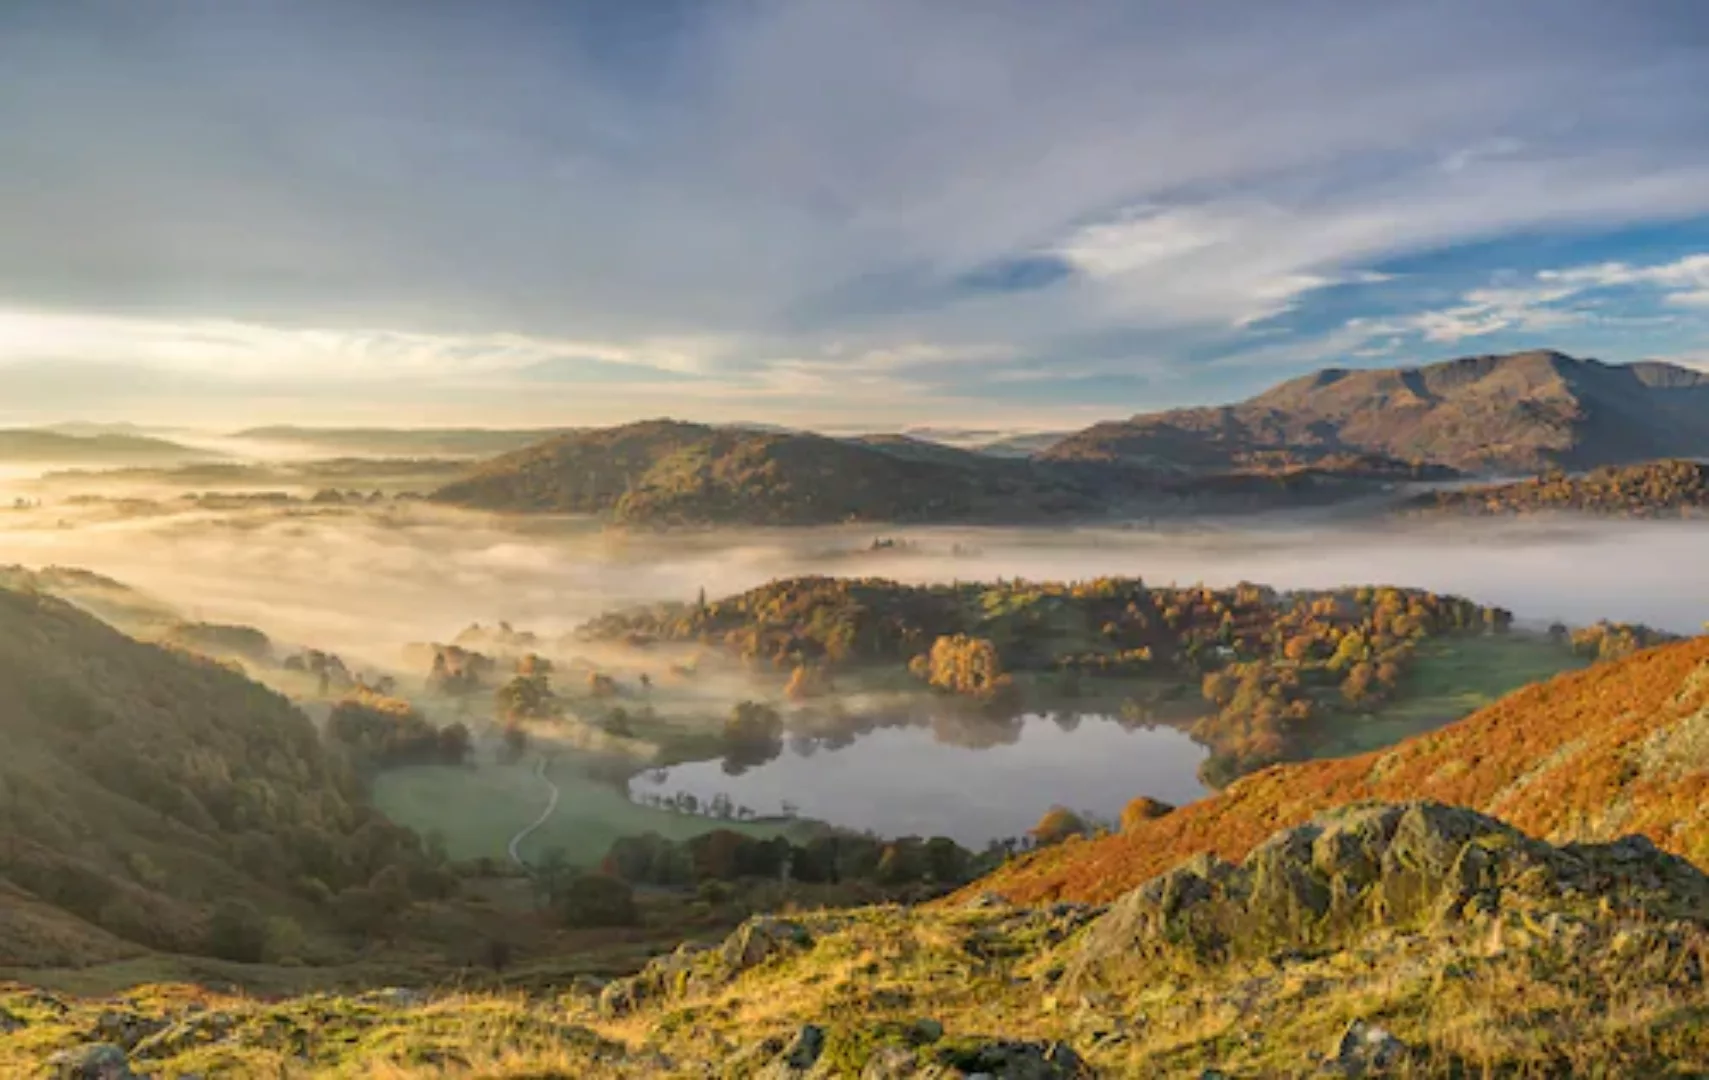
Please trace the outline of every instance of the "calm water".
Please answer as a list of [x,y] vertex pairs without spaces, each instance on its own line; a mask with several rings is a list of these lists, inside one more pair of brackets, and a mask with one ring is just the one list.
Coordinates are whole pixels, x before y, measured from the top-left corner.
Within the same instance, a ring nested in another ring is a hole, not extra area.
[[696,762],[638,776],[629,785],[632,796],[691,794],[703,802],[721,793],[760,814],[780,813],[787,802],[804,816],[889,837],[944,835],[978,848],[991,839],[1021,835],[1056,804],[1114,819],[1128,800],[1142,794],[1179,805],[1207,794],[1195,773],[1208,751],[1178,730],[1163,727],[1127,729],[1107,716],[1084,716],[1061,720],[1029,715],[1009,726],[999,744],[989,745],[927,726],[888,728],[867,733],[840,747],[788,745],[778,759],[730,776],[721,761]]

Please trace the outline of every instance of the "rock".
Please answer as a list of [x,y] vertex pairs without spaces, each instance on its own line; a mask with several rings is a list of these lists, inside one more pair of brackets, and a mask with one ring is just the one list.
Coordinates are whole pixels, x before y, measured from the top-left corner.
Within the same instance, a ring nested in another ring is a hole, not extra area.
[[11,1034],[28,1026],[27,1022],[7,1010],[0,1008],[0,1034]]
[[967,910],[995,910],[1004,909],[1012,906],[1007,899],[994,892],[982,892],[967,900],[962,907]]
[[136,1013],[109,1010],[101,1013],[96,1021],[93,1035],[96,1042],[113,1044],[128,1052],[134,1049],[138,1044],[171,1026],[169,1020],[149,1018]]
[[429,995],[419,990],[394,987],[386,987],[362,994],[357,1000],[365,1003],[379,1005],[384,1007],[405,1009],[418,1008],[426,1004],[431,1000]]
[[1409,1054],[1409,1048],[1385,1029],[1362,1020],[1353,1020],[1339,1039],[1325,1070],[1328,1074],[1352,1077],[1362,1077],[1382,1074],[1400,1066]]
[[944,1026],[939,1022],[930,1018],[921,1018],[913,1022],[909,1040],[915,1045],[929,1045],[940,1041],[944,1035]]
[[744,924],[726,940],[721,951],[722,960],[731,978],[760,965],[773,957],[789,952],[801,951],[811,947],[813,940],[805,928],[794,922],[771,918],[755,918]]
[[824,1030],[816,1025],[808,1024],[801,1028],[792,1042],[782,1055],[782,1062],[790,1068],[804,1071],[812,1068],[818,1061],[824,1049],[826,1039]]
[[985,1076],[997,1080],[1079,1080],[1092,1075],[1086,1064],[1072,1049],[1061,1043],[1053,1043],[995,1040],[939,1048],[929,1056],[932,1064],[918,1074],[922,1077],[969,1080]]
[[1074,954],[1068,955],[1064,985],[1072,987],[1112,964],[1165,957],[1208,965],[1239,957],[1286,956],[1343,946],[1377,927],[1419,929],[1483,919],[1508,907],[1557,898],[1565,885],[1581,886],[1648,908],[1659,899],[1684,907],[1709,897],[1709,879],[1686,862],[1639,839],[1555,848],[1476,811],[1421,802],[1395,805],[1367,804],[1343,808],[1279,833],[1251,851],[1239,866],[1202,854],[1134,889],[1091,923]]
[[130,1068],[125,1051],[111,1044],[95,1043],[57,1052],[48,1059],[49,1075],[57,1080],[140,1080]]
[[630,1014],[643,1004],[647,998],[642,979],[638,976],[613,981],[600,992],[597,1004],[597,1011],[602,1017],[617,1018]]

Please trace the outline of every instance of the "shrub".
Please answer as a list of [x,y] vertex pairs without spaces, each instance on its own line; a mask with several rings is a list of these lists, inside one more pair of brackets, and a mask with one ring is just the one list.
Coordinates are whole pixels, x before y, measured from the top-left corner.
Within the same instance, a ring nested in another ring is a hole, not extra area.
[[261,914],[253,904],[239,899],[228,899],[220,902],[214,910],[209,923],[207,944],[210,954],[224,959],[246,963],[258,963],[264,958],[268,941],[268,927]]
[[554,908],[565,926],[576,928],[615,927],[636,925],[640,921],[632,887],[619,879],[602,874],[580,874],[570,879],[561,886],[554,899]]

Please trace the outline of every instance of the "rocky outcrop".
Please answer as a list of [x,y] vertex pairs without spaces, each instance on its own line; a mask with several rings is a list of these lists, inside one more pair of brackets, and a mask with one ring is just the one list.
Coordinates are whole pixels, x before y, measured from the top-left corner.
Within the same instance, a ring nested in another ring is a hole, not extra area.
[[719,948],[687,942],[668,955],[653,959],[635,976],[616,980],[604,987],[598,998],[599,1013],[610,1018],[625,1015],[648,1003],[706,992],[728,984],[744,973],[778,957],[803,952],[813,947],[814,937],[801,923],[770,917],[756,917],[741,925]]
[[1633,836],[1613,843],[1553,847],[1476,811],[1423,802],[1407,804],[1370,804],[1344,808],[1275,835],[1237,865],[1202,855],[1144,884],[1113,905],[1084,935],[1067,971],[1070,985],[1134,962],[1161,959],[1199,964],[1341,946],[1376,928],[1416,928],[1461,923],[1537,900],[1594,893],[1609,908],[1709,910],[1709,879],[1689,863]]

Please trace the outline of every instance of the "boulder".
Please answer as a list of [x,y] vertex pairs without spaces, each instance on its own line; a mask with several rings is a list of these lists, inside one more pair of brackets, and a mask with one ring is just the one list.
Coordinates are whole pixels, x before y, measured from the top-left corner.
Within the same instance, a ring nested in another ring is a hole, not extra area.
[[760,965],[775,956],[804,950],[811,947],[813,939],[806,929],[798,923],[772,918],[755,918],[745,923],[726,940],[720,953],[730,978]]
[[1382,1027],[1355,1019],[1339,1038],[1330,1058],[1321,1072],[1326,1075],[1352,1077],[1379,1076],[1399,1068],[1410,1054],[1410,1048]]
[[111,1044],[95,1043],[60,1051],[48,1058],[48,1075],[56,1080],[138,1080],[137,1075],[130,1069],[128,1058],[123,1050]]

